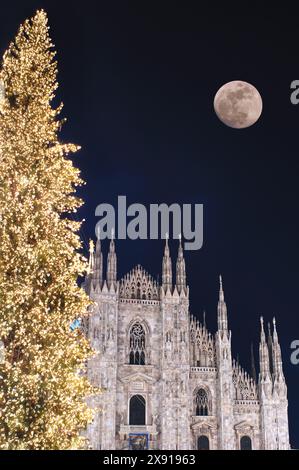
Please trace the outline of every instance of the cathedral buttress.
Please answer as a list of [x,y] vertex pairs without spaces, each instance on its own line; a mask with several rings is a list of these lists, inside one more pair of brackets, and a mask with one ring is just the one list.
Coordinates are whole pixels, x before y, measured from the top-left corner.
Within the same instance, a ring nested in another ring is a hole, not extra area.
[[224,297],[224,294],[221,275],[220,277],[220,285],[218,307],[218,330],[216,333],[216,356],[218,373],[217,380],[217,416],[219,432],[218,435],[218,448],[224,450],[235,449],[233,422],[233,392],[232,369],[231,342],[231,333],[228,329],[227,309]]
[[161,291],[161,307],[163,327],[162,358],[162,374],[163,402],[162,435],[162,448],[171,450],[182,449],[190,449],[190,418],[189,385],[190,364],[189,351],[190,347],[189,318],[189,300],[188,289],[185,285],[185,270],[183,263],[181,239],[179,249],[179,262],[178,263],[181,274],[176,278],[180,286],[176,285],[172,294],[169,287],[172,283],[172,275],[170,278],[169,252],[168,241],[166,238],[166,244],[162,267],[164,275],[163,280],[163,285]]

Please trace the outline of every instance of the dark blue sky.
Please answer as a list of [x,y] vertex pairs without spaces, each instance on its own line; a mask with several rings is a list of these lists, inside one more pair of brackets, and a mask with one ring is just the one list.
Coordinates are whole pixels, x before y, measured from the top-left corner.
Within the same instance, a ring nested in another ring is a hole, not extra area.
[[[299,78],[298,27],[298,11],[260,4],[257,9],[252,2],[239,2],[231,9],[226,1],[197,9],[186,1],[180,7],[160,1],[155,8],[151,2],[117,2],[13,1],[1,5],[0,47],[2,53],[14,35],[20,22],[42,6],[48,11],[52,37],[58,51],[60,88],[59,96],[65,103],[64,114],[69,118],[62,134],[63,139],[82,144],[82,150],[74,159],[87,183],[80,192],[86,203],[80,215],[86,219],[83,229],[85,238],[93,236],[96,219],[93,212],[100,202],[116,203],[118,195],[126,195],[129,203],[204,203],[204,247],[199,251],[186,253],[188,279],[191,295],[191,311],[201,318],[203,309],[207,310],[207,321],[210,328],[215,330],[219,272],[223,274],[234,353],[239,355],[241,363],[248,368],[250,361],[250,342],[254,340],[256,358],[258,354],[259,316],[264,315],[266,322],[276,315],[289,394],[291,446],[299,448],[299,414],[298,389],[299,367],[290,363],[290,342],[299,338],[298,301],[299,266],[298,231],[298,164],[299,106],[290,104],[290,82]],[[222,125],[213,112],[213,96],[223,83],[236,79],[245,80],[255,85],[262,95],[264,106],[262,117],[256,125],[246,130],[234,130]],[[163,241],[118,241],[117,246],[120,276],[139,262],[154,275],[160,273],[163,247]],[[172,254],[176,257],[177,243],[171,242]]]

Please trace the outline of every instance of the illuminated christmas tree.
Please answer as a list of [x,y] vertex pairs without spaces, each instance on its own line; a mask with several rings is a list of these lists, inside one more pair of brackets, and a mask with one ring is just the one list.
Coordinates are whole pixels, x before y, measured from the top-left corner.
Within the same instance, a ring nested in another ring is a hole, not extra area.
[[82,371],[87,358],[92,354],[88,343],[80,328],[69,328],[76,318],[84,318],[89,301],[85,293],[77,286],[77,279],[86,269],[85,259],[78,253],[81,243],[78,234],[80,223],[74,222],[70,216],[83,202],[74,195],[75,187],[82,184],[78,171],[66,155],[79,149],[75,144],[61,144],[58,134],[63,121],[58,118],[63,106],[51,107],[56,88],[57,65],[54,59],[55,54],[48,32],[47,17],[44,11],[38,11],[35,16],[21,26],[15,40],[5,53],[0,74],[0,341],[1,349],[0,372],[0,449],[64,449],[80,447],[85,442],[79,433],[91,419],[91,412],[83,399],[93,392]]

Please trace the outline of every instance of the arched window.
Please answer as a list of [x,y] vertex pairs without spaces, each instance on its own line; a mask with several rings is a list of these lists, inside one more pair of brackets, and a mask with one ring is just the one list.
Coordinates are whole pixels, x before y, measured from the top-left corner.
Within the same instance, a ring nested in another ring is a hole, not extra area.
[[248,436],[242,436],[240,440],[240,449],[243,450],[252,450],[252,442],[250,437]]
[[143,326],[137,321],[132,327],[130,331],[130,344],[129,363],[134,364],[145,365],[145,332]]
[[209,450],[209,440],[207,436],[206,436],[203,435],[198,437],[198,450]]
[[144,397],[140,395],[135,395],[131,397],[129,407],[129,424],[132,425],[145,425],[145,406],[146,406]]
[[207,392],[203,389],[199,389],[195,397],[195,412],[196,416],[207,416],[209,413]]

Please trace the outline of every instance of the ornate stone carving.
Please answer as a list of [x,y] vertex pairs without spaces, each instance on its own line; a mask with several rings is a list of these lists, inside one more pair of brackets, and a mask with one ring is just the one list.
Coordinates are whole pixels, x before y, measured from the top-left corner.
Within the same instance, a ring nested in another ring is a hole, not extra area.
[[159,289],[157,284],[155,280],[139,265],[138,265],[128,274],[121,280],[120,285],[120,293],[119,291],[120,298],[128,299],[149,300],[159,300]]
[[[83,328],[97,354],[88,361],[88,379],[101,387],[101,394],[89,400],[96,410],[94,422],[89,426],[87,433],[92,448],[113,449],[128,449],[130,433],[148,434],[150,449],[197,449],[199,436],[208,436],[211,449],[239,449],[242,436],[251,436],[254,449],[289,449],[286,387],[281,366],[281,358],[276,332],[269,352],[275,349],[276,375],[271,371],[267,371],[273,362],[267,360],[267,342],[263,342],[263,376],[258,385],[236,362],[231,360],[231,334],[228,327],[227,313],[222,284],[218,314],[218,329],[216,334],[209,333],[208,329],[189,314],[188,288],[178,289],[172,285],[163,290],[141,266],[137,266],[118,283],[111,283],[108,289],[106,280],[92,295],[93,304],[88,321],[84,320]],[[130,398],[135,395],[143,397],[145,402],[144,413],[144,424],[130,425]],[[111,270],[110,277],[115,275]]]
[[253,401],[258,399],[257,387],[253,379],[249,377],[248,373],[244,371],[238,363],[233,359],[233,375],[234,395],[234,399],[239,400],[245,401],[246,400]]

